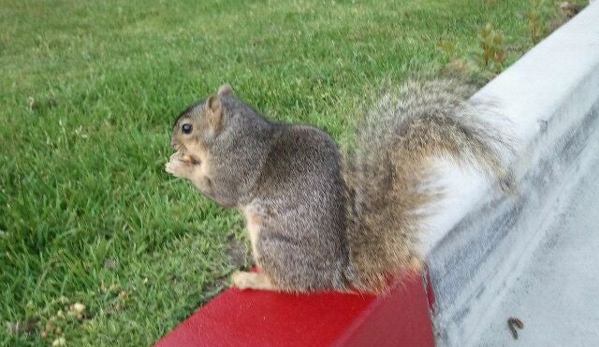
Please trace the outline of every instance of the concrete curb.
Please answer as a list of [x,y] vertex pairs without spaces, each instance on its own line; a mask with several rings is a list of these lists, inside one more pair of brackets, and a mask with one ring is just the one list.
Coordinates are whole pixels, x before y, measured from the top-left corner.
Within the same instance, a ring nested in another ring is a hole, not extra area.
[[474,100],[491,100],[498,106],[499,112],[511,120],[510,131],[517,140],[517,156],[512,165],[519,183],[519,192],[514,198],[504,197],[491,191],[487,183],[477,180],[470,174],[443,167],[447,174],[446,185],[454,188],[448,194],[452,199],[437,207],[442,212],[429,222],[433,230],[424,247],[436,302],[433,318],[438,346],[473,346],[480,333],[484,322],[488,320],[513,277],[514,271],[523,264],[542,239],[547,225],[554,214],[553,208],[568,183],[584,149],[591,140],[595,141],[599,120],[599,15],[599,2],[594,2],[576,17],[538,45],[474,96]]

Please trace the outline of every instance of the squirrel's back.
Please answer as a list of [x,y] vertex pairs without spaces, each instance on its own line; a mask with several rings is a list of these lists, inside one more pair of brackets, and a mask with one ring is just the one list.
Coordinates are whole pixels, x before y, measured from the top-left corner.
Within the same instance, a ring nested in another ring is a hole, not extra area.
[[314,127],[295,125],[275,125],[272,135],[270,150],[264,162],[262,170],[251,194],[250,210],[261,219],[261,235],[254,251],[255,260],[264,270],[273,275],[279,288],[292,291],[309,291],[329,289],[346,290],[345,270],[348,266],[349,258],[345,209],[346,203],[345,185],[341,175],[342,169],[341,155],[334,140],[326,133]]

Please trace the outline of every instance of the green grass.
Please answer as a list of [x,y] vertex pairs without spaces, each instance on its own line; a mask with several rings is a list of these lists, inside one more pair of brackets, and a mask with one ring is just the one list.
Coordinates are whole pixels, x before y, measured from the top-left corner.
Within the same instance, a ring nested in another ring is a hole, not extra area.
[[[142,346],[151,344],[226,286],[225,277],[236,267],[226,254],[233,240],[244,240],[241,220],[235,212],[223,210],[197,194],[187,183],[173,179],[162,171],[170,152],[169,135],[174,118],[188,104],[215,91],[222,82],[231,83],[238,95],[270,117],[283,121],[309,123],[325,129],[342,143],[350,141],[352,120],[366,105],[384,80],[397,83],[409,76],[429,77],[439,75],[450,61],[479,53],[477,31],[487,22],[505,35],[509,64],[531,47],[525,13],[529,8],[527,1],[435,0],[431,1],[405,0],[328,1],[323,7],[319,1],[191,1],[169,2],[160,0],[54,1],[0,0],[0,324],[0,344],[7,346],[50,345],[60,335],[72,346]],[[81,321],[72,316],[68,308],[77,301],[87,306]],[[15,323],[39,322],[26,332],[16,332]],[[452,46],[450,51],[439,48],[440,39]],[[44,339],[41,335],[47,324],[53,325]]]

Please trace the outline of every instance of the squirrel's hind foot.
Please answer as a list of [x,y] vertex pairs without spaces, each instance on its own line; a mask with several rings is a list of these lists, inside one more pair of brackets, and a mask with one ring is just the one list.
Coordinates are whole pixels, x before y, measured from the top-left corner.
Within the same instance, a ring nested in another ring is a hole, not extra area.
[[246,289],[265,290],[275,290],[277,289],[272,282],[268,276],[262,273],[258,273],[246,272],[239,271],[234,273],[231,277],[234,286],[242,290]]

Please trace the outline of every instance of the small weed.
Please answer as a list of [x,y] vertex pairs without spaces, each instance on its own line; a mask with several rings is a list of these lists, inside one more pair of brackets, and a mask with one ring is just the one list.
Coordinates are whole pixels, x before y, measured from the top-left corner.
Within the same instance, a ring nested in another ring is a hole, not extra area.
[[542,12],[544,8],[545,4],[545,0],[529,0],[531,6],[529,10],[526,14],[526,18],[528,21],[530,38],[533,44],[537,44],[541,39],[544,35],[546,31],[546,26],[542,18]]
[[437,46],[439,50],[447,55],[451,58],[455,57],[456,48],[456,44],[454,40],[447,38],[441,38],[438,42]]
[[574,1],[570,2],[566,1],[561,2],[545,0],[529,0],[529,8],[524,16],[528,25],[530,39],[533,44],[537,44],[541,40],[555,30],[579,13],[585,7],[581,1]]
[[465,60],[460,58],[457,52],[456,47],[456,43],[454,39],[446,37],[444,37],[439,40],[437,44],[437,48],[441,53],[449,58],[449,62],[445,64],[440,68],[439,72],[444,76],[462,78],[471,74],[473,70],[470,63]]
[[482,51],[477,55],[475,56],[475,60],[478,66],[483,70],[490,71],[494,73],[500,73],[504,66],[507,56],[504,41],[504,37],[502,33],[494,29],[490,23],[488,23],[479,30],[478,37],[479,45]]

